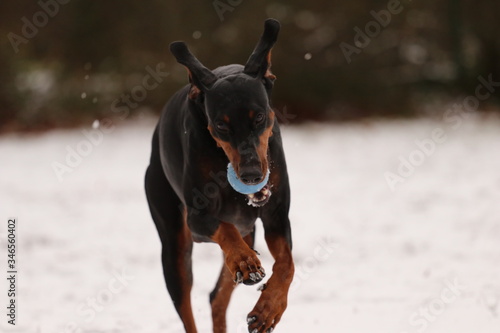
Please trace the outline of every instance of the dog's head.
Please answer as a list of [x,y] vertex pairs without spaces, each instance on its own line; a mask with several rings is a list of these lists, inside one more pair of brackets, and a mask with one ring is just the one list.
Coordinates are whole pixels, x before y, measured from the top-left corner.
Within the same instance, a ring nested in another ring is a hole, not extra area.
[[249,185],[260,183],[264,178],[269,168],[267,155],[269,138],[272,134],[274,122],[274,113],[270,105],[270,97],[275,77],[270,71],[271,63],[271,50],[276,41],[280,27],[279,22],[273,19],[267,19],[265,23],[264,33],[245,65],[233,65],[222,67],[212,72],[201,64],[190,52],[184,42],[175,42],[170,45],[170,50],[179,62],[187,68],[191,84],[189,98],[202,102],[208,121],[208,129],[215,141],[224,151],[233,166],[238,177],[241,181]]

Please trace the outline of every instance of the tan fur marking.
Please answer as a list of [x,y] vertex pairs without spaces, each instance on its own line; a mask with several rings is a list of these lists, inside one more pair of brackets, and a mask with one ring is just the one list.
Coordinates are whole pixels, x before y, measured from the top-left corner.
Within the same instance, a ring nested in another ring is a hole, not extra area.
[[[227,310],[232,294],[234,290],[237,285],[233,280],[231,273],[225,264],[222,268],[219,279],[216,286],[219,288],[216,295],[211,304],[212,312],[213,329],[214,333],[227,333],[226,318],[226,314]],[[246,243],[251,247],[252,245],[252,235],[250,234],[243,238]]]
[[199,88],[193,84],[192,75],[191,71],[186,67],[185,67],[187,70],[189,78],[189,80],[191,83],[191,87],[188,93],[188,98],[191,99],[195,99],[201,92]]
[[273,267],[273,273],[266,284],[267,286],[263,291],[257,303],[254,308],[248,315],[249,317],[256,316],[257,321],[249,325],[249,332],[256,328],[263,332],[275,327],[280,320],[287,306],[288,291],[293,278],[294,270],[294,265],[290,247],[288,243],[282,235],[266,235],[265,237],[269,249],[275,260]]
[[[179,311],[182,320],[186,330],[186,332],[193,333],[197,332],[192,311],[190,294],[191,290],[191,283],[187,281],[191,279],[186,274],[186,264],[184,256],[179,256],[177,264],[179,273],[181,278],[182,299]],[[179,249],[186,249],[192,246],[192,236],[188,226],[187,225],[187,211],[188,210],[184,209],[183,216],[183,226],[182,230],[178,233]]]
[[267,155],[269,139],[272,135],[272,131],[274,124],[274,114],[272,110],[269,115],[269,120],[270,124],[259,137],[259,145],[257,148],[257,153],[259,157],[261,164],[261,170],[263,175],[267,175],[268,161]]
[[214,140],[216,141],[217,145],[223,149],[226,155],[233,166],[237,175],[239,175],[239,166],[241,159],[241,157],[237,149],[234,149],[229,142],[221,140],[214,135],[214,130],[209,124],[208,128]]
[[188,94],[188,98],[190,99],[194,99],[202,92],[194,85],[192,85],[190,90]]
[[225,256],[225,264],[231,273],[234,281],[237,277],[236,272],[241,272],[244,280],[250,280],[250,273],[257,272],[261,265],[260,261],[255,253],[244,240],[237,228],[233,224],[221,222],[215,233],[211,237],[211,239],[220,246]]
[[276,79],[276,76],[270,71],[271,65],[271,56],[272,50],[270,50],[267,56],[267,60],[268,66],[266,72],[264,76],[265,77],[269,79],[274,80]]

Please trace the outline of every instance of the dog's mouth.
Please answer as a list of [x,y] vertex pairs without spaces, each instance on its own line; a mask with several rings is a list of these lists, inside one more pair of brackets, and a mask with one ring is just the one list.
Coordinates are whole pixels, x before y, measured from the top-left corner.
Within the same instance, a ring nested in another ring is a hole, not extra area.
[[251,194],[247,194],[248,204],[254,207],[261,207],[265,205],[269,200],[272,193],[270,189],[270,188],[269,184],[266,184],[261,190],[255,193]]

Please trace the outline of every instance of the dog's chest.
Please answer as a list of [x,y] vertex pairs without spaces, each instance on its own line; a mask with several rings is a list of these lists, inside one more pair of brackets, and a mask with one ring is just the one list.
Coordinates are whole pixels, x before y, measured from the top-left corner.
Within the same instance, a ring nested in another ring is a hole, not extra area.
[[248,206],[244,198],[236,198],[235,202],[228,201],[220,207],[217,214],[217,218],[221,221],[233,224],[235,225],[242,235],[246,235],[252,231],[256,220],[258,216],[259,209]]

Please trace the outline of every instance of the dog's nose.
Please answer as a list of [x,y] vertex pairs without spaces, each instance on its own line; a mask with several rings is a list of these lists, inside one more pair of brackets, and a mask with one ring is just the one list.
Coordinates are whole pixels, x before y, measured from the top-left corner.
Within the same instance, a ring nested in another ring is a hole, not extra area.
[[248,185],[252,185],[260,183],[263,179],[263,175],[261,171],[259,169],[253,168],[248,170],[243,169],[240,176],[242,182]]

